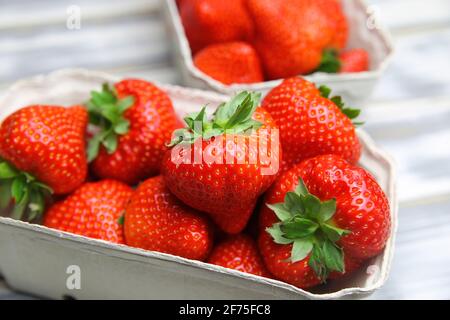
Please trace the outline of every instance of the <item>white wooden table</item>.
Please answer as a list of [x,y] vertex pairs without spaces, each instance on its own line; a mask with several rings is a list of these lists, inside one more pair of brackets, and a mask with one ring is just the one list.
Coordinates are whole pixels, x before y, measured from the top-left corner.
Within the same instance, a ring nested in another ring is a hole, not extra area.
[[[400,223],[393,268],[388,284],[371,297],[379,299],[450,299],[450,67],[450,0],[370,0],[392,32],[396,45],[396,56],[372,98],[365,117],[370,119],[364,127],[379,144],[391,153],[397,161],[399,169]],[[0,91],[19,78],[67,67],[83,67],[102,70],[122,75],[141,77],[171,83],[178,83],[178,75],[171,62],[170,51],[157,0],[100,0],[95,2],[86,0],[0,0]],[[68,30],[66,26],[67,10],[73,4],[81,9],[81,30]],[[32,298],[26,295],[13,292],[0,279],[0,299]]]

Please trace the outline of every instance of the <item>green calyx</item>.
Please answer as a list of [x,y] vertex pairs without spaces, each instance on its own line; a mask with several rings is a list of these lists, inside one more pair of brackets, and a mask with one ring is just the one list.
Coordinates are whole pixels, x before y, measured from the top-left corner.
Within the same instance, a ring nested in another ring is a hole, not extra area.
[[[352,108],[346,106],[341,96],[334,96],[330,97],[331,95],[331,90],[328,86],[323,85],[319,87],[319,89],[321,96],[330,100],[340,109],[342,113],[346,115],[349,119],[353,120],[355,119],[360,115],[361,111],[360,109],[356,109]],[[359,126],[364,124],[364,122],[361,122],[353,121],[354,126]]]
[[125,119],[124,116],[125,111],[134,104],[134,96],[129,96],[122,99],[118,99],[115,89],[110,87],[108,84],[103,84],[101,92],[91,91],[91,98],[86,104],[89,114],[89,118],[90,124],[96,126],[99,130],[89,142],[87,151],[88,157],[88,161],[90,162],[96,158],[99,152],[100,145],[104,146],[109,155],[116,151],[118,143],[118,136],[128,133],[130,125],[129,120]]
[[202,108],[200,112],[189,114],[184,118],[187,127],[175,131],[173,140],[167,145],[171,147],[181,143],[187,143],[192,144],[198,138],[202,138],[208,140],[214,137],[224,134],[232,134],[247,133],[252,130],[256,130],[262,126],[261,122],[251,119],[254,113],[259,104],[261,97],[261,93],[243,91],[227,102],[218,106],[211,120],[207,118],[206,111],[206,106]]
[[308,264],[314,271],[319,278],[324,282],[332,271],[336,271],[341,273],[345,272],[344,255],[342,249],[337,245],[337,241],[343,236],[351,232],[339,228],[334,225],[332,219],[336,210],[336,200],[321,201],[309,192],[302,179],[300,179],[295,191],[287,193],[283,203],[267,204],[270,209],[274,211],[280,222],[275,223],[272,227],[265,229],[272,237],[275,243],[280,244],[293,244],[291,254],[289,261],[294,263],[302,260],[309,256]]
[[124,225],[125,221],[125,213],[124,213],[117,219],[117,223],[122,226]]
[[320,72],[333,73],[337,73],[340,71],[341,67],[341,63],[338,56],[338,51],[334,49],[325,49],[323,52],[321,62],[319,66],[316,70],[316,71]]
[[18,220],[24,219],[29,221],[33,221],[41,217],[45,208],[45,199],[51,195],[53,191],[50,187],[40,182],[33,176],[25,172],[20,171],[4,160],[0,159],[0,209],[4,210],[12,204],[12,200],[14,200],[14,206],[11,217]]

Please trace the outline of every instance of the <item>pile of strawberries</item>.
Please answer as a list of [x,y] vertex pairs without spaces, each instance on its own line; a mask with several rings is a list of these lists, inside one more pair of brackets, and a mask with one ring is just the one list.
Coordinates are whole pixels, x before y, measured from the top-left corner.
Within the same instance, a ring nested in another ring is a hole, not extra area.
[[169,96],[156,86],[143,80],[129,79],[118,82],[112,87],[105,84],[100,92],[92,92],[91,98],[85,105],[71,107],[36,105],[25,107],[8,116],[0,125],[0,206],[14,218],[43,223],[47,227],[130,246],[172,254],[287,282],[301,288],[308,288],[348,274],[360,267],[366,260],[382,252],[390,233],[390,210],[385,194],[372,176],[356,164],[362,152],[353,121],[360,111],[345,106],[339,97],[332,97],[328,88],[315,85],[299,77],[286,79],[260,102],[260,93],[242,92],[219,106],[210,118],[205,108],[184,117],[185,126],[178,120]]
[[177,2],[182,23],[193,54],[194,63],[197,68],[214,79],[227,85],[235,83],[253,83],[308,74],[318,71],[333,73],[361,72],[369,70],[369,54],[363,49],[354,49],[346,50],[349,34],[348,22],[339,0],[179,0]]

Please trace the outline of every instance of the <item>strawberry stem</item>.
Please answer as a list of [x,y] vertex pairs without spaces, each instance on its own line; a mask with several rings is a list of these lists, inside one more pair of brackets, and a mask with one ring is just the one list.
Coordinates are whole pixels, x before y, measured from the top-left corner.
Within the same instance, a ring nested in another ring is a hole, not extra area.
[[322,282],[324,283],[331,271],[345,272],[344,258],[344,254],[341,248],[337,244],[337,240],[351,232],[341,229],[335,226],[332,220],[336,210],[336,200],[332,199],[323,202],[309,192],[302,179],[300,179],[295,191],[286,193],[284,203],[266,204],[276,215],[280,221],[276,223],[271,227],[265,230],[272,236],[275,243],[283,245],[292,244],[292,248],[290,262],[294,263],[303,260],[309,256],[308,263]]
[[325,49],[323,52],[321,62],[319,66],[316,70],[316,72],[337,73],[340,71],[341,67],[341,62],[339,59],[338,55],[338,51],[334,49]]
[[10,163],[0,158],[0,210],[6,210],[10,205],[14,204],[12,211],[11,217],[18,220],[24,219],[30,221],[36,220],[42,216],[45,208],[45,201],[54,191],[48,186],[40,182],[33,176],[28,173],[18,170]]
[[186,128],[175,130],[173,134],[174,138],[168,145],[170,147],[182,143],[187,143],[192,144],[197,138],[201,137],[206,140],[225,134],[234,134],[247,133],[252,130],[256,130],[262,126],[261,122],[251,119],[254,113],[259,104],[261,97],[261,93],[243,91],[235,96],[229,101],[218,106],[211,120],[208,120],[206,113],[206,105],[198,112],[187,115],[184,120],[187,125]]
[[98,155],[100,146],[103,146],[110,155],[116,151],[118,144],[118,136],[128,134],[130,123],[124,116],[125,111],[129,109],[134,103],[134,96],[129,96],[122,99],[118,98],[114,88],[112,88],[107,83],[103,84],[101,92],[91,91],[91,98],[86,104],[89,114],[89,119],[90,123],[99,129],[92,139],[89,140],[87,153],[89,162],[93,161]]

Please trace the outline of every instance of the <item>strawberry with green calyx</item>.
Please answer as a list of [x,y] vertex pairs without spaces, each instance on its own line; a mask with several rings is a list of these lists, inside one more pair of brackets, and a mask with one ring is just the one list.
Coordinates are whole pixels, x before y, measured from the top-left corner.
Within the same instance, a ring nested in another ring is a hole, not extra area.
[[265,263],[270,272],[277,278],[301,288],[308,288],[324,282],[327,278],[334,279],[355,271],[364,261],[381,253],[387,242],[390,230],[390,215],[389,204],[385,194],[373,177],[362,168],[353,165],[336,155],[322,155],[302,162],[282,174],[266,193],[264,200],[266,204],[260,210],[259,247]]
[[159,173],[162,157],[167,149],[166,142],[170,140],[172,133],[180,124],[173,107],[171,100],[167,94],[151,83],[143,80],[133,79],[126,79],[114,84],[114,89],[104,84],[102,92],[92,92],[91,100],[87,104],[90,116],[90,122],[98,131],[90,141],[88,151],[92,171],[98,178],[118,180],[128,184],[135,184]]
[[[321,85],[319,89],[321,96],[330,100],[340,109],[342,113],[348,117],[349,119],[353,120],[355,119],[360,115],[361,111],[360,109],[351,108],[346,106],[341,96],[334,96],[330,97],[331,93],[331,89],[325,85]],[[355,126],[363,125],[365,123],[363,122],[358,122],[352,121]]]
[[128,133],[130,125],[129,120],[124,117],[124,112],[134,104],[134,96],[129,96],[122,99],[118,99],[115,89],[106,84],[103,84],[101,92],[91,91],[91,98],[86,105],[89,112],[89,118],[90,124],[97,126],[99,130],[89,142],[88,149],[88,161],[90,162],[98,156],[99,150],[101,145],[105,148],[108,154],[112,154],[116,151],[118,143],[118,136]]
[[[258,108],[260,95],[255,93],[242,92],[226,103],[220,105],[211,120],[207,118],[204,107],[199,113],[188,115],[185,119],[187,128],[177,130],[171,143],[172,150],[166,153],[162,167],[162,171],[166,184],[173,194],[189,206],[209,214],[222,231],[233,234],[241,232],[246,225],[252,213],[258,198],[270,185],[274,180],[278,171],[281,154],[277,133],[275,124],[269,113],[262,108]],[[197,160],[199,154],[204,156]]]
[[45,201],[49,198],[53,191],[50,187],[40,182],[33,176],[25,172],[21,172],[5,161],[0,158],[0,210],[4,210],[7,209],[13,199],[15,205],[12,212],[11,217],[19,220],[24,218],[29,221],[32,221],[39,217],[43,213],[45,206]]
[[301,77],[287,78],[279,85],[271,90],[263,100],[262,107],[269,112],[278,125],[280,132],[280,139],[283,150],[283,157],[282,170],[286,170],[306,159],[323,154],[338,154],[351,163],[356,163],[361,156],[361,146],[355,128],[355,123],[351,122],[360,112],[344,106],[340,97],[330,97],[330,90],[325,87],[318,88],[312,83]]
[[269,204],[267,206],[274,211],[280,222],[276,223],[271,227],[265,230],[273,237],[274,242],[280,244],[293,244],[290,260],[293,263],[303,260],[309,255],[308,264],[314,271],[321,280],[325,281],[331,271],[345,272],[344,265],[344,257],[342,249],[336,242],[344,235],[350,234],[352,232],[337,227],[332,223],[332,219],[336,211],[336,199],[331,199],[323,202],[318,198],[310,193],[300,177],[297,187],[293,191],[286,193],[283,203]]
[[62,195],[71,193],[85,181],[87,173],[87,164],[85,150],[85,135],[88,116],[86,111],[81,105],[68,108],[59,106],[33,105],[18,110],[7,117],[0,126],[0,175],[1,205],[4,210],[9,206],[14,206],[12,217],[19,219],[35,220],[42,214],[48,194]]
[[339,2],[334,0],[293,0],[289,1],[281,0],[246,0],[247,9],[255,24],[255,35],[253,43],[258,53],[263,65],[265,73],[268,79],[275,79],[286,78],[302,74],[308,74],[316,70],[319,66],[324,53],[327,48],[341,49],[347,41],[348,29],[346,18]]

